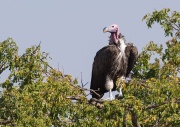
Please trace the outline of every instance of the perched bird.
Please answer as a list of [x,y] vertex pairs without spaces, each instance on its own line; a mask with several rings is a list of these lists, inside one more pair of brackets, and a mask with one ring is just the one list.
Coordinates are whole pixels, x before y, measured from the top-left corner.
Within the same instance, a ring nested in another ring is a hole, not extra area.
[[[94,90],[97,94],[91,92],[93,98],[99,99],[103,97],[104,93],[109,92],[109,99],[112,100],[114,99],[111,91],[115,91],[117,87],[116,82],[118,78],[125,80],[125,79],[128,75],[134,66],[137,59],[138,54],[138,50],[132,43],[128,43],[124,42],[126,41],[124,37],[120,32],[119,34],[119,29],[118,25],[114,24],[107,27],[103,28],[103,32],[110,32],[111,34],[109,38],[109,45],[106,46],[99,50],[94,58],[94,60],[92,68],[92,75],[91,80],[90,89]],[[122,87],[120,87],[119,90],[119,96],[122,96]],[[99,94],[100,96],[96,95]]]

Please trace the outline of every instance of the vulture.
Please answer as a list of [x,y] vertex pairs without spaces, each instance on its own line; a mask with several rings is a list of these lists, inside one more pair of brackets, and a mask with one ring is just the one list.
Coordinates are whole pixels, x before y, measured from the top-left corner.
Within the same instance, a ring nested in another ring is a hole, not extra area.
[[[107,27],[106,26],[103,30],[104,34],[105,32],[109,32],[111,34],[109,38],[109,45],[106,46],[101,49],[96,53],[92,67],[92,73],[90,87],[91,90],[96,91],[94,92],[91,91],[92,98],[94,98],[99,99],[103,97],[104,93],[109,92],[109,99],[112,100],[114,99],[111,91],[115,91],[117,87],[116,84],[117,79],[119,78],[123,80],[125,80],[128,76],[130,73],[136,62],[138,56],[138,52],[137,47],[133,46],[133,44],[131,43],[126,43],[126,41],[124,37],[120,32],[119,34],[119,29],[118,25],[114,24]],[[117,96],[122,96],[122,87],[120,87],[119,90],[119,95]]]

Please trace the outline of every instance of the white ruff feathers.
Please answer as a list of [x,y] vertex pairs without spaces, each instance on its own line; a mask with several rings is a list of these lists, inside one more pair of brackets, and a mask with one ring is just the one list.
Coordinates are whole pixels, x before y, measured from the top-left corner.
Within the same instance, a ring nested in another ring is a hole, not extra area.
[[125,54],[125,47],[126,49],[125,41],[122,37],[120,40],[119,38],[120,44],[120,49],[123,55]]

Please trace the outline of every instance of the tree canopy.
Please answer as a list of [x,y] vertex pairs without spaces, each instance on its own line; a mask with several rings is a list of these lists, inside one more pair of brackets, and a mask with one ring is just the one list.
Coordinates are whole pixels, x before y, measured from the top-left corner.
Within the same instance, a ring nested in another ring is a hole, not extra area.
[[152,27],[154,23],[158,23],[164,31],[164,35],[170,38],[167,42],[163,42],[159,45],[151,41],[143,50],[139,55],[137,63],[133,70],[133,77],[130,81],[123,85],[123,90],[124,96],[121,100],[116,99],[112,101],[96,100],[93,104],[87,97],[87,91],[96,92],[87,88],[82,84],[78,84],[77,79],[73,79],[71,75],[66,75],[62,72],[50,66],[47,61],[50,59],[48,53],[42,52],[40,44],[39,45],[28,48],[23,55],[18,55],[18,47],[12,38],[10,38],[0,43],[0,74],[2,75],[5,70],[9,70],[8,78],[2,83],[0,85],[3,89],[0,94],[0,126],[31,126],[35,127],[66,126],[83,126],[102,127],[106,126],[110,127],[115,126],[119,127],[120,126],[126,127],[127,126],[141,127],[158,126],[168,126],[175,127],[180,125],[180,80],[179,76],[180,68],[180,12],[174,11],[172,13],[168,7],[159,11],[155,10],[155,11],[144,16],[143,21],[145,20],[148,28]]

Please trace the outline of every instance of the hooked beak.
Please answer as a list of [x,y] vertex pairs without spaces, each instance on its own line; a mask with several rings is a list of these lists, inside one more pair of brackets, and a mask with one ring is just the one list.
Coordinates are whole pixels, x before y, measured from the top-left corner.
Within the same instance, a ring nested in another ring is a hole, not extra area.
[[109,29],[107,28],[109,27],[105,27],[103,30],[104,34],[106,31],[107,33]]

